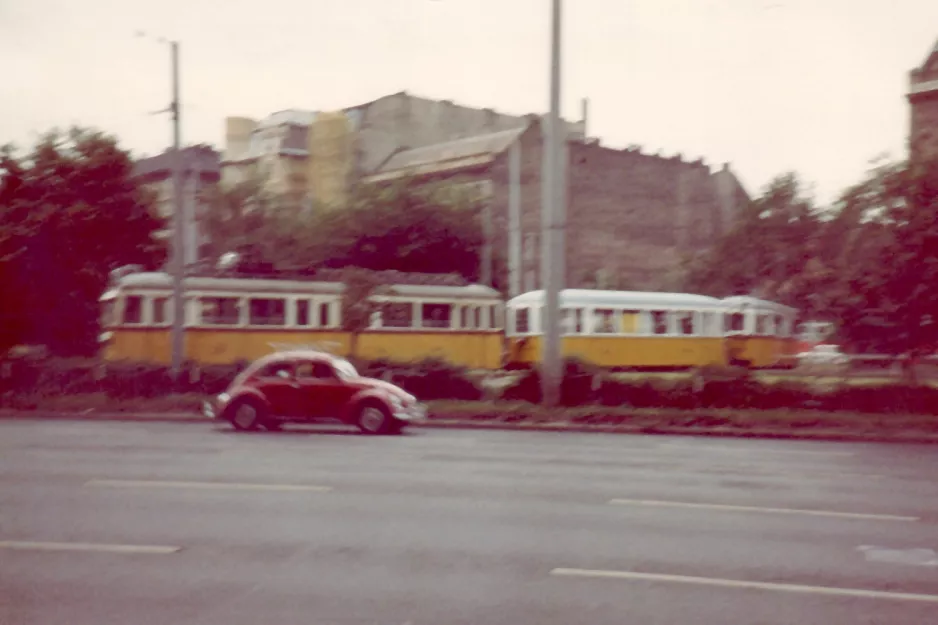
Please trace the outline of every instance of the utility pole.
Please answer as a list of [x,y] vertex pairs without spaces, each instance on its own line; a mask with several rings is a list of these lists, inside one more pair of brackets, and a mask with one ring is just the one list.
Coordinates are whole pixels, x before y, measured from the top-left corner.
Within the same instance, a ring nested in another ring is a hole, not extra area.
[[566,138],[560,124],[561,40],[562,0],[552,0],[550,91],[550,110],[548,120],[548,129],[543,141],[545,182],[542,187],[542,251],[541,265],[545,296],[541,375],[542,395],[543,403],[549,407],[558,406],[562,373],[559,314],[559,293],[562,268],[564,264],[563,235],[563,220],[565,195],[562,182],[561,146],[565,146]]
[[184,332],[185,320],[184,287],[185,257],[184,244],[185,238],[184,231],[185,223],[182,182],[183,170],[183,156],[180,145],[180,126],[181,120],[179,89],[179,60],[178,41],[170,42],[172,58],[172,101],[170,108],[173,125],[172,174],[173,182],[172,247],[173,303],[172,326],[172,371],[174,378],[178,380],[181,374],[184,357]]

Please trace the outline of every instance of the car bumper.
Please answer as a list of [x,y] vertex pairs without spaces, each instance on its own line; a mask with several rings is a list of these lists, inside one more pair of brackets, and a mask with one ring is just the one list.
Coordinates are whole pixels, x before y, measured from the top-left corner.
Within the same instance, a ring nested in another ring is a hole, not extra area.
[[415,423],[427,421],[428,416],[426,404],[418,403],[413,406],[396,411],[393,416],[398,420],[410,423]]

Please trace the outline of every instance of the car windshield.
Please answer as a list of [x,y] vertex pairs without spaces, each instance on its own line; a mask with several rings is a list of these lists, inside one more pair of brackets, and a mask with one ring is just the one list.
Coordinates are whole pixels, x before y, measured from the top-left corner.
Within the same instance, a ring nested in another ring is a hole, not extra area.
[[353,379],[359,377],[359,374],[355,368],[350,362],[343,360],[336,360],[334,363],[335,369],[340,378],[347,379]]

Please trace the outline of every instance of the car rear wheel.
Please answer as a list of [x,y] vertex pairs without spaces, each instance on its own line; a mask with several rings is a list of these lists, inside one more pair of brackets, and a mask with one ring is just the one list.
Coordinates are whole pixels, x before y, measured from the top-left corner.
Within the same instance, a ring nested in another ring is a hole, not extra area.
[[237,405],[232,407],[230,422],[236,430],[243,431],[253,431],[258,429],[264,421],[265,414],[265,410],[257,401],[249,399],[245,399],[240,401]]
[[375,435],[388,433],[391,429],[392,425],[392,417],[386,408],[375,403],[368,403],[361,408],[358,418],[358,427],[364,434]]

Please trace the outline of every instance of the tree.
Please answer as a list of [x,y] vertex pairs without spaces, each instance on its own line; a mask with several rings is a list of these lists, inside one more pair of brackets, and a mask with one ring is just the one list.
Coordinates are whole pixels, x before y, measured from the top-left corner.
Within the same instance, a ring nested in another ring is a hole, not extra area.
[[792,304],[804,303],[803,294],[797,287],[797,277],[804,272],[814,254],[820,227],[819,214],[796,175],[790,173],[776,178],[768,184],[760,197],[746,207],[735,227],[704,254],[688,260],[684,289],[718,297],[745,294],[754,294]]
[[348,267],[343,270],[342,275],[344,290],[341,302],[341,316],[343,329],[350,334],[350,358],[356,358],[357,354],[358,341],[360,334],[369,328],[376,313],[380,313],[384,304],[374,298],[389,294],[391,286],[385,284],[375,272],[357,267]]
[[[213,241],[212,257],[228,251],[240,251],[243,257],[282,270],[356,267],[378,271],[390,270],[411,273],[457,273],[472,281],[478,280],[483,239],[478,205],[466,199],[450,201],[440,193],[440,186],[406,179],[380,185],[360,184],[354,188],[345,205],[336,207],[315,207],[311,212],[292,199],[268,194],[259,181],[250,181],[215,191],[210,198],[209,210],[203,222],[206,232]],[[506,273],[498,270],[505,262],[497,253],[494,259],[496,276]]]
[[[877,312],[890,323],[878,337],[881,348],[893,354],[907,354],[913,359],[935,351],[938,346],[938,159],[888,168],[872,179],[873,184],[868,203],[875,207],[873,223],[879,236],[876,247],[869,250],[871,261],[864,264],[865,273],[854,280],[857,308],[866,312]],[[846,319],[844,330],[848,336],[855,336],[871,329],[864,318],[855,313]]]
[[55,354],[91,354],[96,350],[98,331],[98,298],[107,286],[109,271],[125,264],[138,264],[156,268],[165,258],[164,246],[152,235],[163,225],[151,212],[152,198],[132,181],[132,160],[127,152],[119,148],[114,138],[89,129],[73,128],[66,133],[54,131],[43,136],[28,154],[21,156],[11,147],[4,148],[0,165],[4,173],[0,201],[0,286],[4,304],[0,309],[0,348],[22,343],[44,344]]

